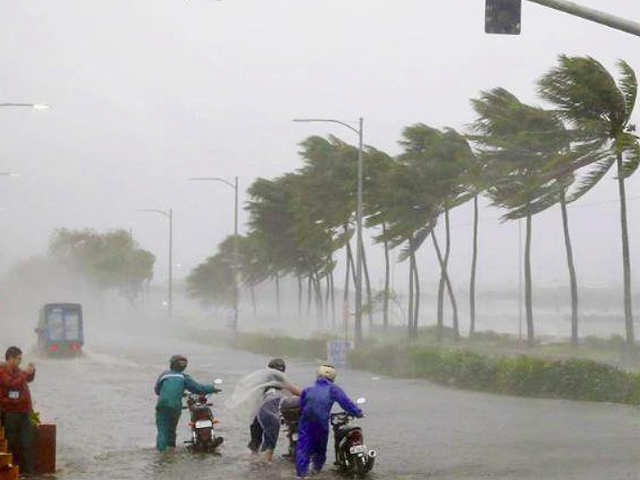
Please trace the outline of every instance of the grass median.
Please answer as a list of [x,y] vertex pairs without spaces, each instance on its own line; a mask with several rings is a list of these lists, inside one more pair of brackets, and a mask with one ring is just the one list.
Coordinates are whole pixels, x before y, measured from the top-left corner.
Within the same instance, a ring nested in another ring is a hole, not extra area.
[[[369,343],[351,351],[348,359],[350,367],[396,377],[427,379],[435,383],[457,388],[518,396],[632,404],[640,404],[640,372],[625,370],[614,365],[587,358],[545,358],[535,355],[535,348],[530,355],[497,350],[492,354],[476,351],[465,343],[438,345],[403,342],[395,344],[381,343]],[[313,360],[326,359],[326,342],[332,336],[318,336],[306,339],[290,337],[282,334],[238,333],[234,348],[265,355]],[[191,332],[190,337],[204,343],[230,344],[231,336],[212,331],[208,332]]]

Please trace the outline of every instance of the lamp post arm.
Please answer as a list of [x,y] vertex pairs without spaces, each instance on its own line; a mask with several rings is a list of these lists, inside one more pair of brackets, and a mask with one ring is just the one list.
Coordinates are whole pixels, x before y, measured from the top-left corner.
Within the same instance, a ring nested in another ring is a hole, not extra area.
[[187,180],[196,181],[217,181],[225,184],[230,187],[234,189],[236,188],[236,185],[222,178],[218,177],[192,177],[194,178],[190,178]]
[[171,214],[172,213],[157,209],[139,209],[139,211],[144,212],[148,212],[157,213],[162,215],[169,219],[171,218]]
[[360,136],[360,130],[355,128],[348,123],[335,119],[322,119],[312,118],[304,119],[294,119],[293,122],[299,122],[303,123],[307,122],[309,123],[313,122],[317,122],[334,123],[339,124],[348,128]]

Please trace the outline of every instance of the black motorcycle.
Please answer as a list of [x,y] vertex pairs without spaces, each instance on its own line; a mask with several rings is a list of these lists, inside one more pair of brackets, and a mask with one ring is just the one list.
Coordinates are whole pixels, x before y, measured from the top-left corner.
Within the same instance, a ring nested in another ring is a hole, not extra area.
[[285,426],[286,430],[286,434],[288,441],[288,451],[286,455],[290,460],[295,462],[296,451],[298,438],[298,424],[300,417],[300,397],[296,396],[292,396],[283,398],[280,403],[280,408],[281,424]]
[[[190,450],[200,452],[214,452],[224,441],[223,437],[215,435],[214,430],[214,425],[220,422],[215,417],[211,408],[213,404],[209,402],[206,394],[188,394],[186,397],[186,405],[182,409],[188,409],[190,413],[190,420],[189,425],[191,432],[191,439],[184,442]],[[218,384],[223,383],[218,379],[213,383]]]
[[[341,472],[348,475],[356,475],[362,479],[373,468],[377,454],[375,450],[368,450],[365,444],[361,427],[352,423],[354,418],[345,412],[331,414],[331,424],[333,429],[335,445],[336,464]],[[363,404],[367,401],[363,398],[359,398],[356,403]]]

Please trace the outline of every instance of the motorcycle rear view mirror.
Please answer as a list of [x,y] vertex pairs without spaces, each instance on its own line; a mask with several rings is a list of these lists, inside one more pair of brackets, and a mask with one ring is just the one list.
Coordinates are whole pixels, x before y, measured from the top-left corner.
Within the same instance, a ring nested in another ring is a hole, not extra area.
[[356,404],[361,405],[366,403],[367,402],[366,398],[362,397],[361,397],[356,400]]
[[216,385],[219,385],[223,383],[223,380],[219,378],[215,379],[213,383]]

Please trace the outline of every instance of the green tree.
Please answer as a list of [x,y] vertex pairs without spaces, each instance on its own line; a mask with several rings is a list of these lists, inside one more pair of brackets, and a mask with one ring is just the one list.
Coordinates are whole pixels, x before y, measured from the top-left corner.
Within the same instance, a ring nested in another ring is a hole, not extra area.
[[571,201],[576,200],[596,185],[615,164],[620,202],[620,214],[622,249],[626,338],[628,344],[634,344],[634,331],[631,298],[631,271],[625,185],[625,179],[635,172],[640,162],[640,148],[637,137],[633,133],[634,127],[630,124],[637,97],[637,80],[633,69],[621,59],[617,65],[620,77],[617,83],[613,76],[602,64],[590,57],[573,57],[561,55],[556,66],[538,81],[538,91],[541,97],[553,104],[557,111],[570,125],[575,134],[573,141],[578,155],[569,167],[559,167],[559,171],[576,171],[584,168],[587,172],[580,177],[579,187],[570,196]]
[[[533,312],[531,260],[532,217],[556,204],[561,203],[567,252],[570,259],[570,243],[565,204],[565,191],[574,179],[570,171],[560,172],[560,165],[570,165],[574,157],[569,148],[571,136],[561,121],[553,112],[521,103],[513,94],[502,88],[497,88],[488,92],[482,92],[480,98],[471,100],[478,117],[473,127],[477,135],[473,137],[479,146],[482,160],[484,164],[483,177],[480,181],[494,205],[508,210],[502,219],[509,220],[526,218],[526,235],[524,264],[525,278],[525,301],[528,344],[533,345],[535,338]],[[575,269],[569,268],[573,286],[575,284]],[[577,319],[577,292],[572,288],[576,309],[575,314]],[[554,171],[552,176],[547,171]]]
[[147,251],[140,248],[127,231],[123,230],[116,230],[104,233],[99,233],[91,229],[77,230],[63,229],[56,229],[50,241],[49,250],[51,255],[63,264],[82,275],[101,289],[115,289],[131,301],[135,300],[141,291],[145,281],[150,281],[153,275],[154,255]]
[[432,218],[428,222],[429,228],[421,230],[412,243],[412,248],[419,248],[423,240],[431,235],[441,270],[438,292],[437,313],[438,337],[442,339],[444,320],[444,296],[446,287],[452,306],[454,335],[459,338],[459,325],[457,303],[448,270],[451,246],[450,211],[472,198],[464,182],[465,174],[474,162],[474,155],[466,138],[453,129],[447,128],[440,130],[421,124],[416,124],[404,129],[400,143],[405,152],[399,156],[398,161],[407,164],[413,172],[419,172],[424,181],[423,188],[429,191],[437,213],[436,221],[441,214],[444,218],[445,234],[445,249],[442,255],[433,227]]

